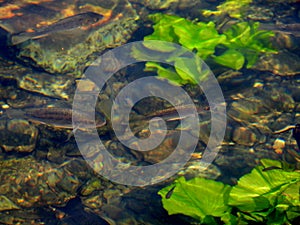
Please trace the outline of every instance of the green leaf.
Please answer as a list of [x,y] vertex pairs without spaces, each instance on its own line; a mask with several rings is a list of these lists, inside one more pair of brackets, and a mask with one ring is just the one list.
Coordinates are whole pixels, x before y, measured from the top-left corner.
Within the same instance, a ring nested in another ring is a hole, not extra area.
[[158,63],[152,62],[147,62],[146,65],[145,71],[152,71],[157,73],[159,77],[167,79],[171,83],[175,85],[183,85],[188,83],[188,81],[187,80],[183,80],[176,72],[173,68],[166,68],[162,66]]
[[257,61],[259,57],[259,54],[255,52],[253,52],[249,54],[248,53],[244,53],[245,58],[246,58],[247,63],[246,64],[246,68],[248,69],[252,67]]
[[[221,222],[222,221],[225,223],[223,224],[230,225],[237,225],[238,223],[237,224],[238,219],[235,215],[231,214],[231,208],[229,212],[228,210],[221,218]],[[242,225],[242,223],[239,223],[239,225]]]
[[187,181],[182,177],[171,185],[160,190],[159,193],[162,197],[163,207],[171,214],[176,214],[180,213],[192,217],[197,220],[202,224],[216,224],[220,220],[229,225],[238,225],[253,223],[272,224],[289,224],[298,217],[300,216],[300,175],[299,171],[286,171],[282,169],[282,162],[268,159],[264,159],[260,161],[263,166],[258,166],[249,173],[240,178],[237,185],[232,187],[223,183],[203,178],[195,178]]
[[240,52],[233,49],[230,49],[226,51],[221,55],[219,56],[214,56],[213,59],[215,62],[219,64],[233,69],[238,70],[242,68],[245,62],[245,60],[244,56]]
[[149,18],[155,23],[153,27],[154,28],[154,32],[150,35],[147,36],[143,39],[148,40],[158,40],[167,41],[171,42],[178,43],[176,34],[174,32],[174,27],[173,29],[174,24],[180,23],[186,19],[177,16],[162,14],[159,13],[155,14],[149,15]]
[[246,61],[246,67],[251,68],[256,62],[258,58],[260,53],[276,53],[276,50],[272,47],[270,39],[275,34],[271,31],[258,30],[259,26],[258,22],[253,23],[245,22],[241,22],[231,26],[231,27],[224,32],[227,38],[227,40],[222,44],[230,50],[234,49],[238,51],[243,54]]
[[196,24],[187,20],[183,23],[174,25],[174,32],[178,37],[179,43],[191,50],[197,49],[197,53],[202,59],[206,59],[208,56],[213,54],[217,45],[220,44],[226,40],[226,37],[223,35],[218,34],[218,33],[213,22],[206,23],[200,22]]
[[206,80],[210,74],[209,71],[203,71],[202,68],[202,61],[197,58],[178,57],[175,62],[174,66],[176,71],[180,77],[184,80],[188,81],[188,83],[195,84]]
[[[275,33],[268,31],[258,30],[259,23],[240,22],[229,27],[223,34],[219,34],[215,27],[215,22],[210,22],[206,23],[202,22],[197,22],[188,20],[179,16],[157,13],[148,16],[154,23],[154,32],[143,39],[148,40],[159,40],[176,43],[196,53],[200,58],[212,60],[221,65],[237,70],[243,67],[250,68],[255,64],[261,53],[273,53],[277,52],[272,47],[270,43],[270,38]],[[178,85],[191,84],[195,84],[200,82],[207,78],[209,71],[201,71],[201,65],[196,61],[189,61],[182,58],[183,52],[172,47],[166,46],[162,43],[155,44],[149,43],[144,45],[145,49],[138,49],[134,48],[132,54],[136,59],[149,59],[149,61],[156,61],[165,60],[178,66],[181,66],[185,69],[173,69],[166,67],[162,67],[157,64],[146,64],[148,70],[157,72],[159,77],[168,79],[173,83]],[[249,3],[251,0],[244,0],[239,3],[235,1],[231,0],[226,2],[227,6],[238,7]],[[224,50],[224,54],[214,56],[216,47]]]
[[249,212],[258,211],[266,209],[272,206],[275,206],[278,196],[293,183],[299,182],[300,178],[300,173],[296,172],[288,172],[283,170],[277,169],[272,170],[264,171],[262,166],[258,166],[252,170],[250,174],[246,174],[239,180],[237,185],[231,191],[229,200],[229,204],[238,207],[238,209],[242,211]]
[[[162,198],[162,202],[164,207],[170,215],[180,213],[185,215],[190,216],[197,220],[202,222],[206,220],[211,219],[211,216],[216,217],[222,217],[230,208],[227,204],[227,200],[229,192],[231,188],[229,185],[199,177],[186,181],[184,177],[180,177],[175,183],[174,185],[164,188],[158,192]],[[171,190],[172,192],[171,196],[168,195]],[[170,189],[175,188],[172,190]]]
[[282,168],[282,164],[281,162],[277,160],[267,159],[261,159],[260,162],[263,166],[264,168],[275,167]]
[[295,208],[294,211],[291,210],[287,211],[286,215],[287,213],[287,219],[290,221],[292,221],[298,217],[300,217],[300,208],[298,207],[299,208]]
[[245,22],[241,22],[231,26],[231,27],[224,32],[227,38],[227,41],[223,43],[224,45],[230,49],[243,49],[249,52],[254,52],[254,53],[258,52],[263,53],[267,52],[276,53],[275,49],[273,49],[270,40],[271,37],[274,36],[274,32],[270,31],[258,30],[259,26],[258,22],[253,23]]

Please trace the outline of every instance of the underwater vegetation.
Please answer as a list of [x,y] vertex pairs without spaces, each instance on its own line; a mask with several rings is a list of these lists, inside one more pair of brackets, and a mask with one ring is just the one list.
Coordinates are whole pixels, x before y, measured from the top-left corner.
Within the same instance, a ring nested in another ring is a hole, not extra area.
[[[212,62],[232,69],[239,70],[244,67],[251,68],[255,63],[261,54],[272,53],[277,53],[271,44],[270,39],[275,34],[271,31],[259,30],[259,22],[248,22],[242,21],[232,25],[222,33],[219,33],[214,22],[194,22],[174,15],[158,14],[153,14],[148,17],[154,22],[154,32],[150,35],[146,36],[143,40],[159,40],[177,43],[195,53],[202,59],[207,62]],[[157,72],[158,76],[166,78],[179,85],[183,85],[189,83],[196,83],[191,81],[192,76],[195,81],[199,80],[199,76],[203,75],[202,71],[196,68],[196,62],[194,66],[196,73],[190,74],[179,73],[177,69],[166,68],[157,63],[150,62],[146,64],[146,71],[153,71]],[[183,57],[178,56],[171,59],[175,64],[179,64],[184,67],[191,70],[191,60],[183,61]],[[175,74],[176,69],[177,75]]]
[[[185,18],[177,16],[158,13],[149,15],[149,19],[153,21],[153,33],[144,37],[144,40],[158,40],[176,43],[192,51],[210,66],[219,65],[230,68],[235,70],[239,70],[243,68],[251,68],[256,62],[260,55],[277,52],[271,44],[270,38],[274,36],[274,32],[259,29],[259,22],[249,22],[241,20],[242,9],[252,2],[249,0],[242,1],[227,1],[217,7],[218,11],[203,10],[203,16],[224,16],[225,12],[231,17],[238,19],[235,23],[223,30],[218,24],[212,21],[206,22],[191,21]],[[206,71],[202,71],[197,62],[193,62],[189,59],[187,60],[182,56],[177,54],[168,59],[171,63],[173,61],[175,68],[177,65],[190,71],[190,75],[177,69],[169,68],[156,63],[150,62],[146,63],[145,71],[152,71],[157,73],[159,77],[166,78],[174,84],[181,85],[198,83],[206,75]],[[146,53],[135,49],[132,54],[136,57]]]
[[227,15],[231,17],[232,18],[241,19],[243,15],[242,16],[243,9],[251,3],[252,3],[252,0],[242,0],[238,1],[234,0],[227,0],[217,6],[217,10],[216,11],[208,10],[203,10],[202,12],[204,16],[212,16],[212,15],[216,16],[220,16]]
[[294,219],[300,216],[300,200],[299,196],[300,182],[300,171],[294,171],[286,170],[279,160],[262,159],[261,164],[253,169],[250,173],[243,176],[238,180],[237,184],[233,186],[220,182],[199,177],[187,180],[182,176],[172,184],[162,189],[158,192],[162,199],[163,207],[167,210],[170,215],[175,214],[183,214],[191,217],[202,224],[228,224],[232,225],[239,224],[254,224],[258,223],[269,224],[291,224]]

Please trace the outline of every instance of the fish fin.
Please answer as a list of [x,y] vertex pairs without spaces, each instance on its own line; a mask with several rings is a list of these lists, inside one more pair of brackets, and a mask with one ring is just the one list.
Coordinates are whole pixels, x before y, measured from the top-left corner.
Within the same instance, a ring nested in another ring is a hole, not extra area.
[[38,39],[49,36],[49,34],[48,33],[44,33],[46,34],[35,35],[30,38],[33,40]]
[[175,188],[176,188],[176,185],[174,185],[167,193],[165,197],[166,199],[170,199],[173,193]]
[[75,133],[78,129],[78,127],[77,127],[74,129],[69,133],[67,139],[63,142],[66,142],[70,141],[71,137],[72,137],[76,134]]
[[48,34],[39,34],[39,35],[35,32],[29,33],[31,32],[22,32],[20,33],[11,35],[11,45],[17,45],[25,42],[29,40],[33,40],[42,38],[48,36]]
[[19,109],[17,109],[9,108],[5,110],[5,112],[8,118],[11,119],[21,119],[19,118],[24,119],[25,117],[25,112],[23,110]]
[[13,27],[7,26],[9,25],[2,23],[0,20],[0,28],[4,30],[5,31],[10,34],[14,33],[13,29],[11,28]]
[[16,34],[11,35],[10,41],[11,45],[17,45],[25,42],[31,39],[32,37],[33,36],[29,33],[25,33],[26,32],[22,33]]

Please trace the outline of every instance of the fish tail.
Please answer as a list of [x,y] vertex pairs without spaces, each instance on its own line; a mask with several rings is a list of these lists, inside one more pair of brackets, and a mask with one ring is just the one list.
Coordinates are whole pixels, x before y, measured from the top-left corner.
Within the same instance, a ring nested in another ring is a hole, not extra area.
[[10,119],[16,119],[25,118],[24,112],[22,110],[18,109],[9,108],[5,110],[6,116]]
[[11,35],[10,41],[11,45],[17,45],[25,42],[29,40],[30,39],[32,39],[32,35],[29,33],[25,33],[25,32],[23,33],[15,34]]

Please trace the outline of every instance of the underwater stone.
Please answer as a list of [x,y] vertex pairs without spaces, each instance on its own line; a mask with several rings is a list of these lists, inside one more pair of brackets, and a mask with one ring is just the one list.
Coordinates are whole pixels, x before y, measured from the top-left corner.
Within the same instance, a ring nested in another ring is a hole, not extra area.
[[255,133],[254,133],[249,129],[245,127],[239,127],[235,129],[233,133],[233,141],[239,144],[247,146],[253,146],[257,139]]
[[38,135],[38,129],[34,126],[29,124],[28,121],[20,119],[12,119],[14,120],[6,121],[1,121],[1,123],[5,126],[1,126],[0,135],[0,139],[1,147],[7,152],[15,151],[18,152],[31,152],[35,149],[37,137]]
[[85,67],[90,65],[99,55],[103,51],[108,48],[113,48],[121,45],[127,42],[131,35],[137,28],[136,21],[138,17],[135,11],[127,1],[115,1],[114,7],[110,9],[111,11],[112,17],[106,18],[108,21],[96,28],[89,30],[83,30],[78,33],[78,31],[70,36],[70,33],[54,33],[42,38],[25,42],[18,46],[19,50],[18,58],[28,63],[41,68],[51,73],[56,73],[63,74],[67,73],[77,77],[82,75],[82,72]]
[[60,165],[52,164],[45,161],[38,161],[31,157],[22,157],[24,158],[19,158],[4,160],[0,161],[0,193],[14,203],[18,207],[38,207],[48,205],[62,205],[76,196],[76,191],[81,184],[77,177],[72,174],[65,167],[69,162]]

